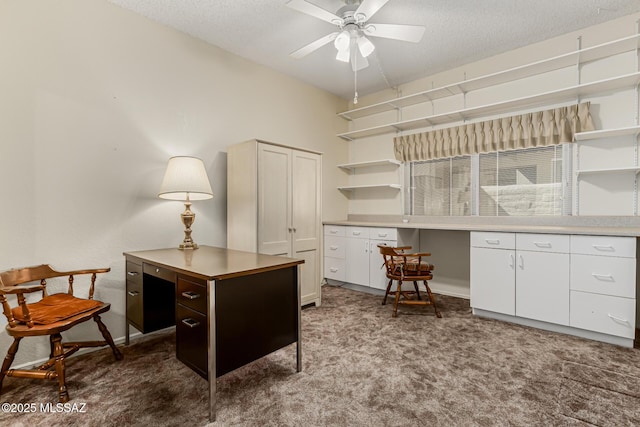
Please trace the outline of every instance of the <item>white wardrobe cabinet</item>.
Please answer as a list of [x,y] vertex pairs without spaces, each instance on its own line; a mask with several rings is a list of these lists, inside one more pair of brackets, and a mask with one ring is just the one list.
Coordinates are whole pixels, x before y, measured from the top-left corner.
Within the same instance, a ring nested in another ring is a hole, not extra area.
[[233,249],[304,259],[305,263],[300,266],[301,303],[320,305],[320,289],[322,275],[320,270],[321,212],[321,154],[257,140],[253,140],[228,147],[227,168],[227,247]]

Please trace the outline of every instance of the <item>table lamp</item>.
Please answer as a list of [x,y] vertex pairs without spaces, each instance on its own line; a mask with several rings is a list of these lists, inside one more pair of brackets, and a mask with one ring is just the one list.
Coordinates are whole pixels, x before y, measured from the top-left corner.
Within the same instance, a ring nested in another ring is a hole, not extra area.
[[182,221],[185,227],[184,231],[185,235],[183,242],[179,245],[179,249],[196,249],[199,247],[193,241],[191,235],[192,232],[191,227],[195,219],[195,215],[190,209],[191,201],[209,199],[213,197],[211,186],[202,160],[197,158],[184,156],[177,156],[169,159],[168,163],[158,196],[163,199],[184,201],[185,206],[185,210],[181,215]]

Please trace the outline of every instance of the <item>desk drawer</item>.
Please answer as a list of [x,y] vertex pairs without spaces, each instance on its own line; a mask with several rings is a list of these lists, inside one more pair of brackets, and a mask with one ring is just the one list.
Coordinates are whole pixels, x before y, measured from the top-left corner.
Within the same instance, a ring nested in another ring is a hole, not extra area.
[[503,249],[515,249],[515,233],[493,232],[471,232],[471,247],[479,247]]
[[324,278],[331,279],[341,281],[346,281],[345,266],[345,260],[336,258],[326,257],[324,259]]
[[126,261],[126,280],[140,284],[142,283],[142,264],[137,264],[131,261]]
[[[127,320],[135,326],[139,330],[144,332],[143,323],[144,318],[143,303],[143,288],[142,283],[138,283],[132,280],[126,280],[126,308]],[[128,268],[127,271],[131,271]]]
[[207,316],[197,312],[180,304],[177,305],[176,337],[176,357],[205,379],[208,377],[208,359],[207,354],[208,346],[207,331],[208,333]]
[[205,286],[182,277],[179,277],[177,283],[177,303],[183,305],[199,312],[202,314],[206,315],[207,311],[207,290]]
[[156,266],[151,264],[143,263],[143,272],[150,275],[170,282],[175,283],[176,279],[176,273],[168,269],[161,267]]
[[324,228],[324,234],[327,236],[345,237],[345,226],[329,225],[325,225]]
[[371,228],[369,235],[370,239],[378,240],[393,241],[397,240],[397,228]]
[[345,257],[345,241],[344,237],[326,236],[324,242],[324,255],[330,257],[344,259]]
[[612,335],[633,339],[635,335],[635,299],[624,298],[611,296],[594,294],[580,291],[571,291],[570,312],[570,326]]
[[346,237],[355,238],[369,239],[369,235],[370,229],[367,227],[356,227],[348,226],[350,227],[346,227],[346,231],[345,235]]
[[636,298],[636,260],[632,258],[622,258],[575,254],[571,256],[571,277],[570,284],[572,290],[577,290],[607,295],[631,298]]
[[569,253],[570,249],[570,239],[568,235],[548,234],[518,233],[516,236],[516,249],[521,250],[541,252]]
[[571,235],[571,253],[575,254],[596,255],[618,257],[624,257],[635,258],[636,252],[636,238],[632,237],[606,236],[595,236]]

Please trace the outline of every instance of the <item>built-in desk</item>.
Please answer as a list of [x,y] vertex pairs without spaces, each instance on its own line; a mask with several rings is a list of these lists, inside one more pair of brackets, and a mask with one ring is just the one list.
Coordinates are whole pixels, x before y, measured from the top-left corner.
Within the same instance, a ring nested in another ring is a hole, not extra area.
[[176,324],[176,357],[209,382],[209,420],[215,422],[216,378],[290,344],[297,343],[297,371],[301,371],[300,308],[300,290],[298,266],[305,261],[300,260],[206,246],[201,246],[196,250],[163,249],[131,252],[125,252],[126,262],[127,311],[126,338],[128,344],[130,323],[143,334]]
[[[369,253],[369,268],[376,267],[366,276],[365,291],[380,288],[372,278],[378,275],[381,258],[374,244],[361,244],[362,236],[378,236],[378,230],[398,237],[395,243],[432,253],[430,260],[436,267],[431,287],[433,292],[470,299],[474,314],[630,347],[639,344],[640,309],[637,296],[640,291],[640,217],[410,217],[374,215],[350,215],[347,221],[325,221],[325,279],[363,286],[351,278],[358,277],[351,269],[364,270],[358,262],[358,249]],[[359,240],[355,241],[353,233],[360,233]]]

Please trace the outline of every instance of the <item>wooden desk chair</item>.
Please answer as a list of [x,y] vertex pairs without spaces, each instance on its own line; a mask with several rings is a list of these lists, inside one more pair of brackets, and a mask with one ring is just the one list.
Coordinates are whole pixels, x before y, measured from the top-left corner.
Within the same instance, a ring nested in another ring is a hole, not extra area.
[[[378,246],[384,259],[384,264],[386,271],[386,275],[389,280],[383,300],[382,305],[386,304],[387,296],[391,294],[391,288],[394,280],[398,282],[395,292],[394,306],[392,316],[397,318],[398,304],[415,305],[432,305],[438,318],[442,317],[436,304],[434,297],[428,284],[428,280],[433,279],[432,271],[435,267],[431,264],[422,259],[432,254],[428,253],[406,253],[405,251],[411,250],[411,246],[399,247],[391,247],[380,244]],[[418,281],[422,281],[426,289],[428,300],[423,300],[418,287]],[[402,290],[402,286],[403,282],[412,282],[414,286],[414,291],[408,291]],[[414,300],[412,296],[416,297]]]
[[[3,362],[0,374],[0,391],[5,376],[39,379],[57,379],[59,386],[59,401],[63,403],[69,400],[65,379],[65,358],[84,347],[110,346],[116,359],[120,360],[124,357],[116,347],[107,328],[101,320],[99,315],[109,310],[111,305],[93,299],[96,274],[109,272],[110,268],[59,272],[47,265],[41,265],[0,272],[0,302],[8,322],[6,330],[14,339]],[[49,361],[34,369],[10,369],[21,340],[27,336],[50,336],[51,353]],[[91,319],[95,321],[105,341],[72,342],[63,343],[60,333]],[[91,280],[88,299],[73,297],[74,276],[90,274]],[[46,279],[62,276],[68,276],[68,293],[47,294]],[[26,304],[25,294],[42,290],[42,299],[35,303]],[[16,295],[18,306],[11,308],[5,295]],[[55,371],[50,370],[55,367]]]

